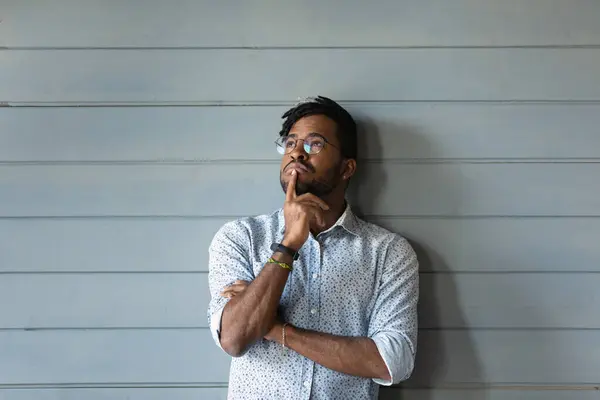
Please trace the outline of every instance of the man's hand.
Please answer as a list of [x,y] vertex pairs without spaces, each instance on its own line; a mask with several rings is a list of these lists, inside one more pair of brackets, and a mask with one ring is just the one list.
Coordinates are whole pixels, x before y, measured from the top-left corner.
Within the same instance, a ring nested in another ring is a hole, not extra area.
[[236,294],[243,292],[250,283],[249,281],[240,280],[236,280],[233,284],[225,287],[225,289],[219,294],[223,297],[229,298],[233,298]]
[[[241,293],[246,289],[250,282],[242,280],[236,280],[233,284],[226,287],[221,293],[221,297],[231,298],[235,297],[237,294]],[[282,336],[282,329],[283,323],[277,318],[276,318],[273,325],[269,331],[264,337],[266,339],[272,341],[279,341]]]
[[283,331],[283,322],[277,318],[276,318],[273,325],[269,331],[263,338],[267,340],[276,342],[281,343]]
[[285,233],[282,244],[295,250],[299,250],[308,238],[311,224],[312,223],[321,228],[325,226],[325,220],[322,212],[330,208],[323,200],[310,193],[306,193],[297,197],[296,191],[297,171],[293,169],[291,178],[286,190],[286,199],[283,207],[285,223]]

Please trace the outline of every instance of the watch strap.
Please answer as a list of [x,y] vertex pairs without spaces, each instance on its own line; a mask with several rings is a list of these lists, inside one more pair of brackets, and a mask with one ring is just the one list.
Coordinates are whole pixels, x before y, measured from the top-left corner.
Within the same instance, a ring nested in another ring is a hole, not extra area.
[[299,252],[295,250],[280,243],[273,243],[271,246],[271,250],[275,252],[279,252],[287,254],[293,257],[293,260],[297,260],[299,257]]

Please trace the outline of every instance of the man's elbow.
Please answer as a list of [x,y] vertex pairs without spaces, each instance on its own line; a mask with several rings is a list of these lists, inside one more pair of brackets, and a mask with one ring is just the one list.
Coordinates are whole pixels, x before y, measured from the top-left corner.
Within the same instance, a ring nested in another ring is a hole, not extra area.
[[220,344],[222,349],[228,354],[233,357],[240,357],[246,354],[252,344],[259,340],[263,336],[249,331],[244,331],[240,332],[235,329],[229,329],[228,332],[221,332]]
[[228,354],[233,357],[239,357],[243,356],[246,352],[248,346],[244,342],[241,337],[237,337],[232,335],[222,335],[220,342],[222,349]]
[[386,368],[384,364],[384,370],[382,370],[377,378],[384,381],[389,381],[392,379],[387,367]]

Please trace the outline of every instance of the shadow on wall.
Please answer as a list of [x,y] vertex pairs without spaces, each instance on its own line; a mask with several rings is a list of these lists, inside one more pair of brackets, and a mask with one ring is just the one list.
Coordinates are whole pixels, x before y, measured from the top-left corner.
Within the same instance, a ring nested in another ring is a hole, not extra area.
[[[383,156],[380,132],[385,131],[385,138],[392,132],[395,139],[415,149],[415,153],[426,154],[424,158],[438,158],[432,144],[425,141],[425,135],[420,135],[418,129],[412,126],[401,126],[384,121],[374,121],[358,115],[359,133],[359,158],[366,153],[375,161],[359,161],[357,173],[348,190],[349,198],[357,214],[368,220],[399,233],[408,239],[418,255],[420,266],[419,332],[417,358],[414,371],[410,379],[399,386],[408,389],[400,391],[396,388],[381,388],[379,398],[383,400],[434,400],[434,394],[429,389],[463,381],[475,383],[484,381],[468,330],[443,330],[442,320],[439,315],[439,304],[445,303],[445,310],[451,310],[455,324],[465,327],[463,315],[458,306],[457,295],[452,278],[447,284],[451,286],[443,292],[448,293],[445,298],[438,298],[436,285],[437,277],[442,274],[446,277],[451,276],[449,267],[428,243],[418,243],[410,239],[410,231],[403,231],[401,219],[377,216],[381,194],[402,196],[417,184],[422,196],[435,196],[442,193],[449,197],[442,200],[449,202],[452,210],[460,210],[461,186],[460,176],[452,179],[443,163],[421,164],[430,170],[424,176],[436,183],[450,187],[440,188],[421,182],[415,182],[414,177],[401,174],[398,178],[388,174],[390,164],[405,162],[401,160],[379,161]],[[430,199],[422,198],[423,205],[408,205],[410,210],[424,210],[432,203]],[[396,214],[408,214],[406,201],[399,198]],[[390,185],[403,188],[400,192],[391,194],[387,189]],[[408,179],[407,182],[394,182],[394,179]],[[365,186],[369,188],[369,193],[360,192]],[[409,194],[411,201],[420,200]],[[465,400],[471,399],[467,391]],[[481,395],[473,391],[473,396]],[[431,194],[426,188],[431,188]]]

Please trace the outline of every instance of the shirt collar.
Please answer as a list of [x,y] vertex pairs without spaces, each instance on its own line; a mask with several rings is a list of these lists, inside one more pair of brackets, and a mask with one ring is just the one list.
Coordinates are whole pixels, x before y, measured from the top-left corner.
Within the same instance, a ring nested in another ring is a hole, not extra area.
[[[350,204],[346,199],[346,207],[343,213],[334,224],[334,225],[325,231],[323,232],[328,232],[333,230],[338,226],[343,228],[350,233],[354,235],[358,236],[358,228],[359,228],[357,219],[351,208]],[[283,209],[279,209],[279,217],[280,233],[283,234],[285,230],[285,224],[283,212]]]

